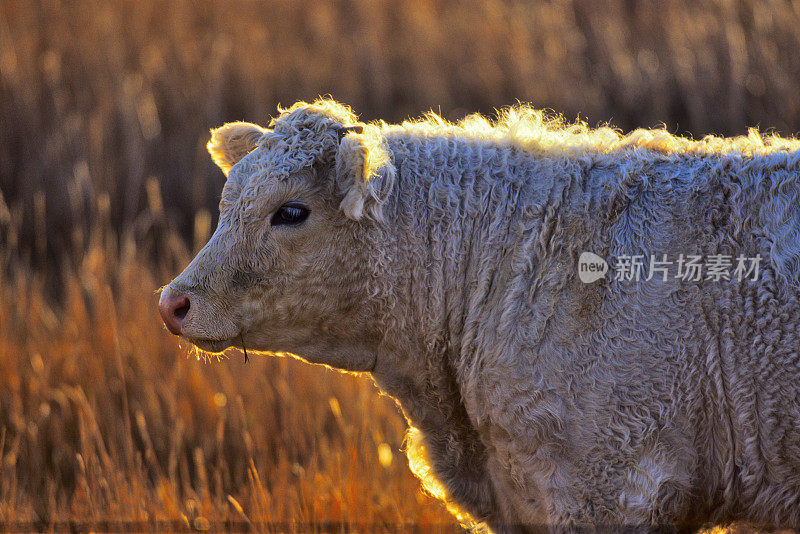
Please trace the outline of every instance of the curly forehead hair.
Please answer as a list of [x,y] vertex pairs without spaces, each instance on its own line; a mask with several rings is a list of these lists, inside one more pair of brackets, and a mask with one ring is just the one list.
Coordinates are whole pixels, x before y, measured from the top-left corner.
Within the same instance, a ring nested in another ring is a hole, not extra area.
[[358,118],[349,107],[327,99],[318,99],[312,103],[299,102],[286,109],[278,107],[280,115],[271,122],[268,128],[258,142],[259,147],[284,153],[274,163],[289,172],[305,165],[309,165],[316,159],[327,159],[336,152],[341,138],[348,130],[348,126],[357,123]]
[[[261,129],[253,130],[258,134],[257,147],[263,150],[260,156],[265,176],[275,179],[284,179],[301,169],[308,168],[318,162],[335,164],[335,170],[331,185],[338,195],[342,197],[341,207],[348,217],[359,220],[364,214],[376,219],[382,218],[381,207],[394,183],[395,171],[379,125],[361,123],[348,106],[326,99],[318,99],[312,103],[299,102],[287,109],[279,108],[280,115],[272,121],[266,130]],[[224,154],[227,150],[216,145],[224,145],[225,133],[215,134],[209,144],[209,150],[213,155],[219,152]],[[214,141],[219,136],[220,142]]]
[[289,108],[278,108],[280,115],[273,120],[272,128],[277,133],[292,135],[303,129],[311,130],[317,134],[328,130],[336,130],[344,126],[356,123],[358,119],[349,106],[327,99],[317,99],[313,103],[297,102]]

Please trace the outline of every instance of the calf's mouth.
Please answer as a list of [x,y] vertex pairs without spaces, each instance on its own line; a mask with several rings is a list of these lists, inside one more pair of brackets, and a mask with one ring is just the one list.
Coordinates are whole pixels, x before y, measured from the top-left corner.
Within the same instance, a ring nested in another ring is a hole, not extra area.
[[206,352],[215,353],[221,353],[228,348],[234,345],[234,339],[213,339],[193,338],[182,336],[185,339],[197,347]]

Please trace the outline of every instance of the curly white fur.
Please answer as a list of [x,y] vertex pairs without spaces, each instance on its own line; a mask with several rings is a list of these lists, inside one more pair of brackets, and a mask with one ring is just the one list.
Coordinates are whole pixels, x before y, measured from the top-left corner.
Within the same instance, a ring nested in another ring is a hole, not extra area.
[[[249,347],[294,353],[311,361],[371,373],[379,386],[399,401],[413,429],[408,448],[412,467],[452,506],[496,530],[524,530],[534,525],[561,528],[631,525],[695,525],[743,520],[769,526],[800,526],[800,141],[750,132],[745,138],[688,140],[661,130],[618,131],[564,122],[522,105],[503,111],[495,122],[475,115],[453,125],[434,115],[399,125],[368,124],[361,134],[340,129],[359,122],[349,109],[328,99],[284,109],[247,157],[213,144],[223,167],[236,158],[223,194],[220,228],[204,250],[170,287],[192,294],[194,315],[189,316],[186,337],[219,348],[246,334]],[[765,258],[758,281],[579,282],[575,263],[583,250],[608,258],[637,254],[760,255]],[[287,198],[309,199],[313,213],[305,225],[292,230],[268,227],[269,215]]]

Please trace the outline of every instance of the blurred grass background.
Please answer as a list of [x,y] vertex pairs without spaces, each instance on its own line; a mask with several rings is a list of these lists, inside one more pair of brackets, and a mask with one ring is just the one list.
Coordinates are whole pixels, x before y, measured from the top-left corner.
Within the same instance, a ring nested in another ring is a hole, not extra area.
[[756,124],[788,136],[800,131],[800,6],[799,0],[548,2],[484,0],[189,2],[21,2],[0,2],[0,521],[178,520],[197,528],[234,520],[263,529],[268,522],[397,524],[412,523],[435,529],[454,524],[441,505],[422,493],[401,452],[404,424],[392,400],[379,396],[369,380],[291,361],[255,358],[245,367],[238,354],[220,364],[197,365],[162,327],[155,308],[157,288],[178,273],[213,230],[223,176],[204,151],[209,128],[237,119],[266,124],[278,106],[327,94],[353,106],[364,120],[398,121],[431,109],[450,119],[523,101],[596,124],[608,121],[624,129],[664,124],[675,133],[737,135]]

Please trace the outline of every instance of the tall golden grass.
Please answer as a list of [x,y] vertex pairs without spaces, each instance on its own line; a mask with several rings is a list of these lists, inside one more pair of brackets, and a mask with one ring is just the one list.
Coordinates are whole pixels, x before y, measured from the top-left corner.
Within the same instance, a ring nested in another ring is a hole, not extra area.
[[379,394],[369,380],[287,360],[253,358],[246,366],[238,352],[225,361],[200,364],[163,329],[155,309],[157,288],[174,276],[209,235],[223,179],[204,151],[209,129],[231,119],[266,123],[278,105],[327,94],[353,105],[365,119],[399,120],[432,108],[451,120],[474,110],[486,113],[520,99],[595,123],[608,120],[625,129],[661,124],[680,133],[737,134],[758,123],[787,135],[800,131],[800,2],[793,0],[610,2],[429,1],[343,0],[311,3],[280,0],[257,2],[79,2],[6,0],[0,3],[0,522],[79,522],[102,529],[103,521],[173,521],[193,527],[235,525],[276,530],[283,522],[314,529],[350,522],[391,527],[411,523],[434,529],[454,524],[441,505],[422,493],[400,450],[405,427],[395,403]]

